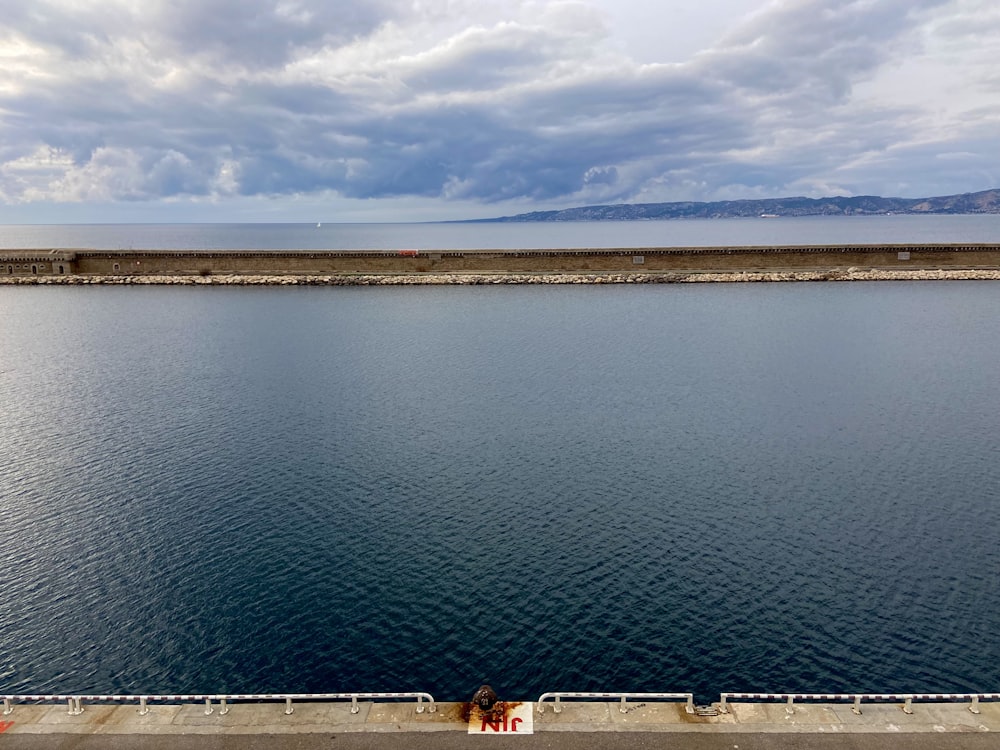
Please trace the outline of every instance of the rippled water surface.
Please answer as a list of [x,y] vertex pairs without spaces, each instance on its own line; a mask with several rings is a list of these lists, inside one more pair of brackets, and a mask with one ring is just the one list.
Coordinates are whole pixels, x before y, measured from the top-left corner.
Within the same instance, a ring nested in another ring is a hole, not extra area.
[[836,217],[822,216],[806,217],[688,220],[572,222],[377,224],[99,224],[77,225],[0,225],[0,248],[185,249],[419,249],[684,247],[688,246],[919,243],[995,243],[1000,235],[1000,214],[922,216],[918,215]]
[[0,691],[336,691],[429,690],[439,699],[464,698],[484,680],[506,694],[529,699],[546,690],[692,690],[704,701],[725,690],[866,691],[996,690],[1000,684],[1000,447],[1000,293],[991,282],[887,283],[534,288],[7,288],[0,290]]

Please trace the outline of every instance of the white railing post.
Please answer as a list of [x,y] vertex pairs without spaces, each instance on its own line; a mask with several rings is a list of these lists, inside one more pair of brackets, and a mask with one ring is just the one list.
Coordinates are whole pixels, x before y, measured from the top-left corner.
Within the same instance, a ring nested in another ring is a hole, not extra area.
[[311,694],[268,694],[224,695],[220,694],[152,695],[0,695],[1,704],[0,715],[8,715],[12,713],[17,702],[60,703],[65,700],[68,715],[74,716],[84,713],[84,701],[122,704],[136,702],[139,715],[147,715],[151,710],[151,704],[158,700],[174,703],[189,704],[204,702],[204,712],[206,716],[214,714],[217,702],[220,716],[228,714],[233,700],[254,700],[262,702],[285,700],[285,715],[293,714],[293,700],[317,700],[338,701],[350,699],[352,713],[359,712],[359,699],[416,699],[416,713],[436,713],[436,703],[432,694],[425,692],[400,692],[396,693],[333,693]]
[[[361,699],[416,699],[415,713],[435,713],[436,705],[432,694],[419,692],[396,693],[355,693],[222,695],[0,695],[2,716],[11,715],[17,702],[61,703],[65,699],[68,715],[77,716],[84,713],[84,701],[88,700],[97,704],[138,702],[138,715],[146,716],[151,710],[151,703],[158,700],[186,704],[204,701],[204,715],[212,715],[217,701],[220,716],[229,713],[231,700],[255,700],[265,702],[285,700],[285,715],[293,714],[293,700],[350,700],[351,714],[359,713]],[[804,701],[848,702],[854,714],[862,715],[862,701],[902,701],[901,710],[908,715],[913,714],[913,701],[970,701],[964,705],[972,714],[980,714],[982,700],[1000,701],[1000,693],[884,694],[854,693],[827,694],[799,693],[720,693],[718,713],[729,714],[731,700],[784,701],[788,713],[793,715],[797,703]],[[620,713],[625,714],[641,705],[634,701],[661,700],[683,701],[687,713],[697,713],[693,693],[552,692],[540,695],[535,706],[539,714],[544,714],[546,701],[552,699],[553,713],[562,714],[562,698],[617,700]]]

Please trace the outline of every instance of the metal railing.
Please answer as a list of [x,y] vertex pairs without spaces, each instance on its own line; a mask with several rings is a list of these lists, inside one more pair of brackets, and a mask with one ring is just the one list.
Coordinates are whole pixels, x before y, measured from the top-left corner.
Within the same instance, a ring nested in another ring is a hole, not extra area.
[[427,700],[427,711],[434,714],[436,706],[433,696],[425,692],[401,692],[397,693],[330,693],[308,694],[235,694],[167,695],[3,695],[3,716],[13,713],[15,703],[66,703],[70,716],[83,713],[83,703],[138,703],[140,716],[149,713],[149,703],[192,703],[205,702],[205,716],[214,713],[214,703],[219,703],[219,715],[226,715],[232,702],[262,702],[285,701],[285,716],[293,713],[293,701],[330,701],[351,700],[351,714],[360,712],[359,700],[417,699],[416,713],[423,713],[425,709],[424,700]]
[[558,714],[562,711],[560,699],[565,698],[589,699],[612,698],[620,699],[619,712],[628,714],[627,699],[650,700],[686,701],[685,710],[689,713],[694,713],[693,693],[637,693],[615,692],[548,692],[543,694],[537,699],[537,713],[544,713],[544,700],[553,698],[553,711]]
[[946,693],[932,694],[928,693],[886,694],[822,694],[800,693],[721,693],[719,706],[721,713],[728,713],[728,701],[735,700],[771,701],[782,700],[786,702],[786,711],[793,714],[795,701],[853,702],[852,710],[855,714],[861,715],[861,702],[870,702],[903,701],[903,713],[912,714],[912,701],[946,702],[971,701],[967,709],[974,714],[980,713],[979,706],[980,700],[1000,700],[1000,693]]
[[[319,693],[144,695],[75,695],[63,694],[41,695],[2,695],[2,716],[12,714],[16,703],[65,703],[70,715],[82,715],[85,703],[136,703],[141,716],[149,712],[151,703],[177,704],[204,703],[206,715],[211,715],[217,708],[220,716],[228,714],[232,702],[285,702],[285,716],[294,713],[293,702],[328,701],[351,701],[351,714],[360,712],[359,700],[416,700],[415,713],[436,712],[436,703],[432,695],[425,692],[384,692],[380,693]],[[860,716],[862,702],[902,702],[902,711],[913,714],[913,702],[969,702],[968,710],[974,714],[980,714],[979,701],[1000,701],[1000,693],[751,693],[727,692],[720,694],[719,711],[728,714],[730,701],[785,701],[788,713],[794,713],[795,702],[853,702],[852,711]],[[544,713],[546,701],[551,699],[554,713],[562,713],[561,699],[619,699],[619,711],[624,714],[630,711],[628,700],[684,701],[686,713],[695,713],[693,693],[583,692],[545,692],[538,698],[536,706],[538,713]]]

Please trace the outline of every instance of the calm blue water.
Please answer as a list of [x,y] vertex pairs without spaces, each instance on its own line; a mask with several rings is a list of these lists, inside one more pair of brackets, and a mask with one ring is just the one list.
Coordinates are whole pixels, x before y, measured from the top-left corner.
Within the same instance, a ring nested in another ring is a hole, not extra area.
[[818,691],[994,691],[1000,683],[1000,380],[1000,293],[991,281],[630,287],[254,288],[0,287],[0,692],[81,691],[159,692],[429,690],[439,699],[464,699],[485,680],[510,697],[533,698],[545,690],[692,690],[705,702],[728,690]]
[[935,242],[1000,242],[1000,215],[964,215],[956,216],[895,216],[643,221],[631,222],[601,222],[398,224],[224,224],[154,225],[50,225],[0,226],[0,248],[189,249],[484,249],[648,247],[787,244]]

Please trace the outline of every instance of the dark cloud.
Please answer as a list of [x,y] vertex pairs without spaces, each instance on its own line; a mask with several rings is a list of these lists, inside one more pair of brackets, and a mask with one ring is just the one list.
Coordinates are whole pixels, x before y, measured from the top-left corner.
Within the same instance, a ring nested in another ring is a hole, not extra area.
[[[11,59],[25,71],[0,80],[0,195],[10,201],[36,195],[55,200],[139,200],[183,196],[279,196],[331,191],[353,198],[420,196],[483,202],[703,198],[742,190],[749,194],[842,185],[867,192],[865,173],[885,180],[891,168],[876,159],[899,143],[918,140],[919,112],[854,100],[855,87],[910,51],[917,22],[947,0],[787,0],[774,4],[687,64],[640,66],[602,50],[602,30],[591,23],[544,23],[514,2],[509,20],[500,23],[444,22],[441,12],[423,13],[413,3],[300,0],[178,0],[171,2],[86,4],[44,0],[21,4],[0,0],[8,35],[23,51]],[[910,152],[925,162],[934,158],[932,145]],[[949,34],[970,33],[956,21]],[[988,134],[974,148],[989,149]]]
[[208,57],[225,65],[238,64],[252,69],[285,64],[296,49],[341,44],[371,32],[385,20],[390,10],[389,4],[370,0],[325,0],[318,2],[307,0],[175,0],[155,3],[142,12],[151,14],[161,42],[168,52]]

